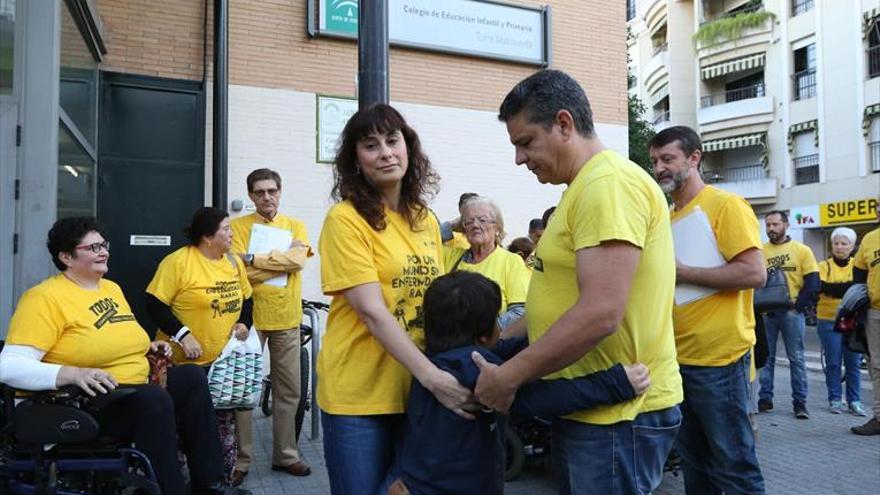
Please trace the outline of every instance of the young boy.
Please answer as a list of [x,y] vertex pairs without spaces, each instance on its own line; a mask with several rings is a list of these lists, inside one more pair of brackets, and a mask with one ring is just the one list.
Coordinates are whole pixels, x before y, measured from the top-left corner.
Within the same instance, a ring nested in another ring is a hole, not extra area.
[[[403,446],[384,486],[380,491],[381,495],[500,494],[503,489],[503,434],[493,410],[477,411],[475,420],[463,419],[439,403],[429,391],[413,380],[407,411],[407,423]],[[427,289],[424,299],[426,353],[437,366],[453,374],[463,386],[473,389],[480,371],[470,357],[473,351],[479,352],[488,362],[500,364],[527,345],[525,339],[500,340],[496,318],[501,302],[500,289],[496,283],[477,273],[458,271],[437,278]],[[512,413],[532,416],[555,417],[598,406],[630,400],[647,389],[649,382],[647,368],[639,364],[624,367],[618,364],[609,369],[571,380],[540,380],[521,387],[511,408]]]

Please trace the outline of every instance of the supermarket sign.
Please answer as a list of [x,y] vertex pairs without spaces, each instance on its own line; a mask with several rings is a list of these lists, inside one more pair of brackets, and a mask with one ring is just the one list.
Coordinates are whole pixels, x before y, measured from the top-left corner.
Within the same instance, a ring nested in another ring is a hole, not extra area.
[[812,228],[831,227],[848,224],[869,223],[876,221],[877,217],[876,211],[878,203],[877,197],[866,199],[842,201],[792,208],[789,214],[789,220],[792,227],[799,228]]
[[[390,45],[440,52],[466,55],[543,66],[549,65],[550,57],[550,8],[506,4],[495,0],[388,0],[389,38]],[[358,0],[318,0],[317,23],[313,12],[309,12],[310,35],[357,39],[358,27]]]

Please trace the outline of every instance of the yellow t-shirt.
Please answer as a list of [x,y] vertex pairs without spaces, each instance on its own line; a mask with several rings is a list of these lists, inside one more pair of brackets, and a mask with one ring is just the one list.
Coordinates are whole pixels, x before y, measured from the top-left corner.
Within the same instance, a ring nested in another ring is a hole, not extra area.
[[[678,360],[681,364],[699,366],[725,366],[739,359],[755,344],[753,298],[753,290],[726,290],[682,306],[674,305],[673,314]],[[707,185],[694,199],[680,210],[672,212],[672,222],[690,215],[697,206],[708,218],[719,249],[724,259],[728,262],[748,249],[761,249],[758,221],[751,207],[743,198]]]
[[778,268],[784,272],[792,304],[796,301],[798,294],[803,286],[804,278],[808,274],[818,272],[818,266],[810,248],[800,242],[789,240],[781,244],[765,243],[763,247],[763,253],[768,268]]
[[[254,326],[261,331],[285,330],[297,327],[301,324],[303,314],[301,302],[302,298],[302,278],[300,270],[288,274],[286,288],[262,283],[253,284]],[[253,225],[256,223],[292,232],[293,238],[309,245],[308,235],[304,224],[296,219],[277,213],[270,222],[256,212],[234,219],[231,223],[233,234],[232,253],[250,253],[248,249]]]
[[96,291],[81,288],[62,274],[58,274],[30,289],[23,294],[11,319],[6,344],[31,346],[46,352],[42,361],[48,363],[87,368],[98,368],[110,374],[121,384],[144,384],[148,381],[149,366],[146,356],[151,342],[148,335],[136,320],[119,286],[111,281],[102,278]]
[[526,305],[526,315],[530,341],[537,341],[560,316],[573,306],[579,295],[576,271],[576,250],[599,246],[604,241],[623,240],[640,248],[641,254],[624,317],[617,331],[573,364],[546,378],[572,378],[606,369],[618,362],[625,364],[644,363],[650,370],[652,383],[646,394],[628,402],[581,411],[568,417],[580,422],[596,424],[610,424],[633,419],[639,414],[671,407],[683,401],[682,386],[676,356],[672,317],[672,310],[675,280],[675,264],[668,208],[663,194],[653,179],[637,166],[613,151],[603,151],[586,163],[563,194],[558,206],[537,246],[535,270],[532,275]]
[[854,267],[868,272],[867,284],[869,296],[871,303],[871,308],[880,310],[880,227],[866,234],[862,240],[860,247],[854,258]]
[[348,415],[372,415],[404,412],[411,381],[411,374],[386,351],[370,332],[341,292],[366,283],[379,283],[387,308],[418,347],[424,348],[422,305],[424,292],[433,280],[443,273],[442,242],[438,223],[433,215],[428,215],[417,231],[413,231],[404,217],[393,211],[385,210],[386,229],[375,231],[347,200],[330,208],[323,226],[319,243],[321,262],[322,290],[333,297],[317,366],[319,381],[317,397],[321,409],[331,414]]
[[459,261],[468,250],[464,249],[445,247],[444,252],[445,260],[444,264],[447,270],[452,270],[458,261],[458,266],[454,269],[478,273],[497,283],[501,289],[502,301],[500,314],[506,312],[510,304],[525,304],[531,273],[520,256],[497,246],[485,259],[475,264],[470,263],[464,260]]
[[[224,256],[218,260],[207,259],[195,246],[185,246],[166,256],[159,265],[146,291],[170,307],[173,314],[183,325],[187,326],[202,348],[202,356],[194,360],[186,359],[179,345],[172,345],[174,362],[179,364],[192,363],[202,366],[209,365],[216,359],[230,338],[232,326],[239,320],[243,300],[252,296],[252,289],[248,281],[243,263],[237,256]],[[167,340],[168,336],[160,331],[159,338]],[[230,258],[236,263],[234,268]]]
[[[850,259],[844,267],[840,267],[833,258],[829,258],[818,263],[820,281],[828,283],[842,283],[851,282],[853,278],[853,259]],[[838,309],[841,299],[820,293],[817,308],[817,318],[825,320],[832,320],[836,319]]]
[[451,241],[451,246],[449,247],[456,248],[464,249],[466,250],[470,248],[470,245],[465,234],[458,232],[453,232],[453,237]]

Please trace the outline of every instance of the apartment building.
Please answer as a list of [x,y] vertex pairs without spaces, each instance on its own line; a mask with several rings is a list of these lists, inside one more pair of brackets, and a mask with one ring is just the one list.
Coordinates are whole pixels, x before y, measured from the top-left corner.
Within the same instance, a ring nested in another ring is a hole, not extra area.
[[820,257],[827,252],[827,236],[834,227],[847,224],[862,233],[875,223],[873,210],[880,194],[880,0],[627,0],[630,66],[637,79],[636,90],[657,130],[673,125],[688,125],[698,130],[704,142],[704,177],[708,182],[746,197],[759,215],[773,209],[790,210],[793,236],[803,239]]
[[[332,155],[341,127],[357,107],[357,1],[351,0],[0,0],[0,337],[19,295],[54,271],[44,247],[47,228],[60,216],[97,215],[113,244],[109,277],[122,285],[138,316],[140,297],[160,258],[183,243],[182,229],[196,207],[213,202],[212,150],[214,5],[228,4],[228,205],[233,216],[252,212],[243,179],[254,168],[270,167],[280,171],[284,182],[281,210],[303,220],[315,245],[330,201]],[[625,6],[600,0],[390,0],[390,98],[419,133],[424,148],[443,180],[432,206],[440,218],[453,218],[459,193],[476,192],[495,198],[503,209],[510,238],[526,233],[528,221],[558,201],[562,189],[539,185],[525,167],[516,167],[506,130],[496,117],[499,103],[514,84],[543,66],[567,70],[587,88],[599,132],[608,146],[627,152]],[[321,297],[317,259],[304,273],[304,297]]]

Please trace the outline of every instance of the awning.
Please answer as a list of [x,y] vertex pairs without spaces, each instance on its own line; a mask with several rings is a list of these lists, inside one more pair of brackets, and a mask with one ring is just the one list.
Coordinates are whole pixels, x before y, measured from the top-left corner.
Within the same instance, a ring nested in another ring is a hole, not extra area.
[[819,140],[818,125],[818,120],[812,120],[796,124],[790,126],[788,136],[788,148],[790,153],[793,153],[794,149],[794,136],[800,133],[812,131],[815,131],[814,140],[815,145],[818,147]]
[[765,66],[765,53],[761,53],[721,63],[711,65],[701,68],[701,79],[706,80],[718,77],[729,73],[740,72]]
[[651,105],[654,106],[658,104],[662,100],[668,96],[668,84],[663,86],[656,92],[651,95]]
[[872,119],[880,115],[880,104],[875,104],[869,106],[865,108],[863,116],[862,128],[863,132],[863,136],[867,137],[869,133]]
[[863,38],[867,37],[874,23],[880,16],[880,8],[873,8],[863,13]]
[[754,146],[764,146],[765,133],[755,133],[728,138],[706,141],[703,144],[703,152],[712,152]]

